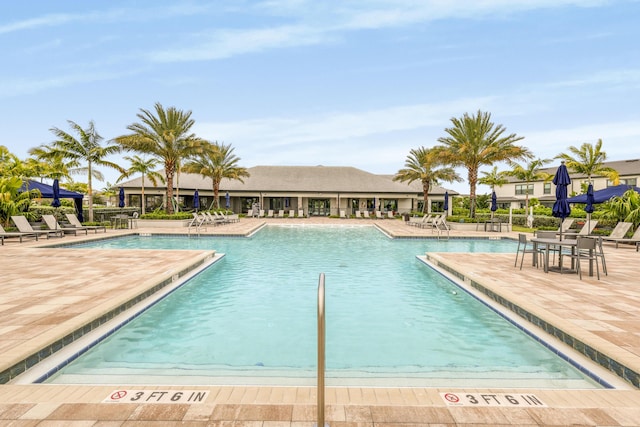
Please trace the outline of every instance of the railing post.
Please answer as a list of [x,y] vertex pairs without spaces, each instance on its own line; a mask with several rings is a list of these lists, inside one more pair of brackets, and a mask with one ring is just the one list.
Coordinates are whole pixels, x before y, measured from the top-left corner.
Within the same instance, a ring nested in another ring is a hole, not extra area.
[[317,360],[317,427],[323,427],[326,425],[324,420],[325,410],[325,323],[325,277],[324,273],[320,273],[318,289],[318,302],[317,306],[318,310],[317,331],[317,345],[318,351]]

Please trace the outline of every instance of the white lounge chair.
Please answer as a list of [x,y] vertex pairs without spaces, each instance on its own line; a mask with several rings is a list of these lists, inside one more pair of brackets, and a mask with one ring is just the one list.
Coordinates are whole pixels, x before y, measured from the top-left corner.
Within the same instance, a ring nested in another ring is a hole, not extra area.
[[55,216],[51,215],[42,215],[42,218],[48,228],[52,230],[62,230],[66,234],[70,234],[77,235],[77,231],[84,231],[86,236],[88,234],[88,230],[86,228],[68,227],[64,227],[59,224]]
[[384,219],[384,217],[380,211],[376,210],[375,213],[376,219]]
[[387,215],[389,219],[395,219],[394,214],[393,216],[393,211],[389,210],[388,212],[387,210]]
[[277,217],[282,218],[284,218],[284,213],[285,211],[281,209],[282,210],[279,210]]
[[63,237],[65,233],[61,230],[35,230],[28,221],[25,216],[16,215],[10,217],[20,232],[27,233],[35,234],[39,236],[42,235],[46,235],[48,239],[49,237],[54,236]]
[[289,218],[294,218],[295,216],[295,211],[293,210],[289,210],[288,217]]
[[273,218],[274,216],[274,211],[272,210],[268,210],[267,216],[265,217],[269,218]]
[[301,218],[305,217],[304,211],[303,209],[299,209],[298,212],[298,217]]
[[346,214],[345,210],[340,210],[339,215],[340,218],[345,219],[346,219]]
[[370,211],[366,210],[361,213],[363,213],[363,217],[366,219],[370,219],[371,218],[369,214],[369,212]]
[[66,217],[69,223],[73,226],[77,228],[83,228],[87,230],[93,230],[97,234],[98,230],[102,229],[105,233],[108,227],[101,225],[83,225],[79,220],[76,214],[69,213],[65,213]]
[[640,242],[640,225],[635,231],[633,235],[629,238],[624,237],[629,229],[631,227],[626,227],[626,232],[622,233],[622,237],[613,237],[613,231],[610,236],[606,237],[602,237],[602,240],[605,241],[615,242],[615,247],[618,248],[619,243],[635,243]]
[[260,209],[258,214],[258,218],[262,218],[265,217],[265,211],[262,209]]
[[22,242],[24,237],[30,237],[34,238],[38,241],[38,235],[36,234],[25,232],[6,232],[2,226],[1,224],[0,227],[0,236],[2,241],[2,245],[4,245],[4,240],[5,238],[14,237],[19,238],[20,242],[21,244]]

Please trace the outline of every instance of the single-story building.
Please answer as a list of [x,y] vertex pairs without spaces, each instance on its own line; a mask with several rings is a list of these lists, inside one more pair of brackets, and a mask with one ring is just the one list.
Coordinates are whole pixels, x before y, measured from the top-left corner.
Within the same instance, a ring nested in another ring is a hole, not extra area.
[[[338,215],[340,210],[344,210],[348,216],[356,211],[390,211],[402,213],[422,210],[422,185],[419,181],[410,184],[392,181],[392,175],[377,175],[352,167],[316,166],[256,166],[247,169],[250,175],[242,181],[223,179],[220,185],[219,206],[226,207],[227,201],[226,194],[229,193],[229,209],[238,213],[246,213],[254,207],[266,210],[304,211],[305,216],[319,216]],[[213,187],[212,180],[201,175],[180,173],[174,181],[174,195],[181,209],[193,209],[193,195],[197,188],[201,209],[209,209],[213,204]],[[166,187],[162,185],[154,186],[146,179],[144,189],[146,212],[163,207]],[[124,188],[127,206],[141,207],[142,187],[142,177],[119,184]],[[428,211],[442,212],[445,192],[451,197],[459,193],[434,185],[429,194]]]

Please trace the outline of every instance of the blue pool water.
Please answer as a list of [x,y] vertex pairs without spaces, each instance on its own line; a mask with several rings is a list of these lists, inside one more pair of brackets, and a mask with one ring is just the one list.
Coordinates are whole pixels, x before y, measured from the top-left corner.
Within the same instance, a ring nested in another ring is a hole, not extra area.
[[507,240],[458,240],[390,239],[372,227],[318,227],[268,226],[250,238],[141,236],[104,240],[90,245],[103,248],[214,249],[226,256],[53,376],[49,381],[61,383],[159,383],[216,384],[232,383],[312,385],[316,370],[316,312],[318,273],[326,273],[327,384],[418,385],[502,385],[514,387],[595,387],[579,371],[417,259],[416,255],[431,251],[515,253],[515,243]]

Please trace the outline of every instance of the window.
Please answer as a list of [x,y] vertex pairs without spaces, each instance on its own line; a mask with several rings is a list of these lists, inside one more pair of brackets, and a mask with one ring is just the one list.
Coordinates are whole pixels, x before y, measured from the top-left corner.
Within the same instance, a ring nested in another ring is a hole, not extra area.
[[533,194],[534,184],[520,184],[515,186],[515,193],[516,195],[520,195]]
[[[637,184],[637,179],[635,178],[628,178],[626,179],[620,179],[619,185],[623,185],[636,186]],[[611,181],[607,180],[607,187],[615,185],[611,182]]]
[[551,194],[551,183],[544,183],[544,187],[543,192],[545,194]]

